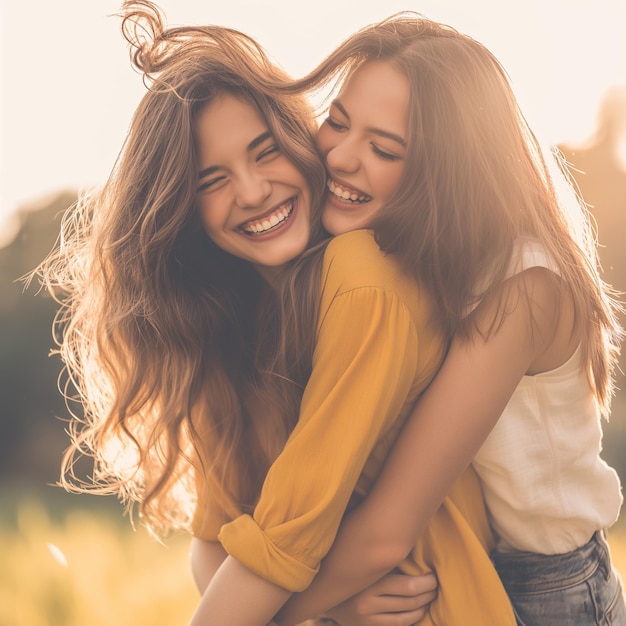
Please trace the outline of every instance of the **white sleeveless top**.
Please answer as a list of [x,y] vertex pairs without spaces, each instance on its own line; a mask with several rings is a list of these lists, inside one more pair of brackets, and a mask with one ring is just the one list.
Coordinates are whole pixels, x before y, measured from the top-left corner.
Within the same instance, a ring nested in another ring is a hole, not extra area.
[[[494,428],[474,459],[473,464],[481,480],[486,504],[497,540],[497,549],[506,552],[517,550],[548,554],[564,553],[584,545],[596,530],[607,528],[617,520],[622,502],[621,486],[617,473],[600,458],[602,433],[600,410],[586,377],[579,347],[568,361],[556,369],[533,376],[524,376]],[[540,243],[533,240],[524,240],[515,248],[509,276],[536,266],[557,270]]]

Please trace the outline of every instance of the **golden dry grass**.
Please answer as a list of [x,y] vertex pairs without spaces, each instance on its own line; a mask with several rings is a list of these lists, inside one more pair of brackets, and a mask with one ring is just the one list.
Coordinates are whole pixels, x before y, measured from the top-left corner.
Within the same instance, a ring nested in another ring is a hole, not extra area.
[[81,511],[70,512],[63,522],[53,522],[40,504],[32,502],[19,507],[17,528],[0,527],[0,625],[10,626],[127,626],[184,624],[188,622],[198,597],[192,582],[187,559],[188,537],[176,536],[163,545],[158,543],[142,528],[134,531],[127,520]]
[[[161,546],[142,527],[134,531],[126,518],[83,510],[71,511],[60,521],[53,521],[41,502],[32,501],[20,504],[16,524],[0,523],[0,625],[5,626],[159,626],[188,623],[198,598],[190,573],[187,556],[189,538],[179,534]],[[626,525],[622,524],[611,531],[610,538],[615,563],[623,578],[626,573]]]
[[626,583],[626,521],[622,520],[609,532],[609,541],[611,548],[613,562],[616,568],[620,573],[623,581]]

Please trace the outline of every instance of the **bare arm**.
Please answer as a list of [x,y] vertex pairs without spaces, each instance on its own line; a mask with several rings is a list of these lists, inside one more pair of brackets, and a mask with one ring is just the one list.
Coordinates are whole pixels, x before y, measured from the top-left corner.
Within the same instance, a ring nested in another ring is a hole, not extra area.
[[[530,270],[506,282],[507,295],[518,304],[505,318],[501,327],[485,341],[479,336],[467,342],[455,340],[438,375],[416,405],[373,490],[363,503],[345,519],[333,547],[322,563],[320,572],[306,592],[293,597],[280,612],[280,625],[296,624],[306,618],[326,611],[373,582],[406,556],[453,484],[468,465],[495,424],[523,375],[551,355],[550,351],[560,351],[564,361],[571,346],[566,341],[554,342],[557,302],[553,284],[542,270]],[[495,305],[486,302],[473,313],[480,327],[492,319]],[[530,308],[526,306],[524,290],[531,296],[534,325],[530,318]]]
[[253,573],[232,557],[228,556],[219,568],[204,593],[189,626],[219,626],[257,623],[262,624],[270,623],[275,613],[290,596],[290,592],[269,582]]
[[[252,607],[255,619],[263,609],[259,602],[266,603],[268,607],[264,614],[268,616],[267,623],[276,611],[275,607],[283,604],[286,598],[285,591],[270,584],[251,573],[229,556],[218,541],[206,541],[193,537],[190,549],[190,559],[193,578],[200,593],[203,596],[218,571],[232,572],[242,584],[241,593],[245,593],[246,583],[249,587],[248,596],[241,617],[233,612],[230,599],[224,609],[227,613],[229,619],[236,623],[241,619],[249,620],[248,614]],[[208,597],[204,604],[211,602],[211,611],[204,614],[199,606],[190,624],[221,624],[226,622],[220,615],[221,610],[219,603]],[[229,562],[222,571],[221,567],[228,558]],[[219,587],[215,593],[220,593]],[[253,597],[257,592],[259,597]]]
[[[429,604],[436,595],[437,581],[433,575],[415,577],[397,574],[390,574],[360,594],[350,599],[330,612],[329,616],[341,624],[369,624],[373,618],[382,626],[387,618],[393,626],[414,625],[426,614]],[[228,556],[219,542],[202,540],[194,537],[191,542],[190,551],[191,569],[197,588],[202,595],[222,563]]]
[[206,541],[194,537],[191,542],[190,549],[190,559],[192,574],[198,591],[202,594],[205,590],[222,563],[228,555],[224,550],[219,542],[215,541]]

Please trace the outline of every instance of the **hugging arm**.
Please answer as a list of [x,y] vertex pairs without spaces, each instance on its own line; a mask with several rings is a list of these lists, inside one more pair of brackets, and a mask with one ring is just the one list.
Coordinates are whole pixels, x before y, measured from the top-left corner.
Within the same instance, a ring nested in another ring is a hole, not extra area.
[[327,615],[341,625],[359,626],[415,626],[428,614],[430,604],[437,596],[437,580],[434,574],[427,574],[420,576],[411,576],[401,573],[390,573],[363,591],[350,598],[327,612]]
[[[399,574],[390,574],[363,592],[334,608],[327,614],[341,624],[370,624],[372,619],[380,621],[382,615],[392,614],[394,626],[414,625],[427,613],[429,603],[436,595],[437,580],[432,574],[416,577]],[[191,568],[194,580],[201,595],[203,594],[214,575],[228,555],[219,542],[199,539],[194,537],[191,542],[190,553]],[[402,610],[402,619],[398,614]]]
[[220,540],[229,554],[209,584],[192,621],[193,626],[215,624],[244,626],[265,625],[293,592],[305,589],[315,575],[320,562],[331,544],[366,460],[381,435],[399,415],[415,376],[418,343],[412,319],[402,302],[384,289],[355,289],[335,297],[323,316],[314,357],[313,372],[304,394],[299,421],[283,451],[268,472],[254,517],[243,516],[222,527]]
[[[542,333],[541,328],[554,328],[555,297],[553,283],[546,279],[545,270],[531,270],[506,281],[503,287],[507,301],[519,303],[505,317],[501,326],[486,341],[479,335],[468,341],[454,340],[439,373],[415,406],[372,491],[359,507],[346,516],[331,550],[323,561],[318,576],[304,593],[295,595],[282,609],[278,621],[283,626],[298,623],[308,617],[322,613],[344,600],[346,591],[350,596],[403,558],[410,550],[449,490],[472,459],[498,419],[523,375],[550,342],[550,333]],[[480,329],[484,329],[492,318],[495,304],[486,301],[472,313]],[[531,296],[530,306],[525,305],[526,293]],[[338,581],[350,581],[350,585],[338,584]]]

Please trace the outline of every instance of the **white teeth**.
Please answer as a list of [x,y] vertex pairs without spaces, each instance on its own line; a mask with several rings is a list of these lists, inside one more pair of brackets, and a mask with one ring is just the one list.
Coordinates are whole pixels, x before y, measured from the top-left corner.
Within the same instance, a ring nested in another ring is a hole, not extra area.
[[262,234],[277,226],[288,219],[292,212],[294,207],[293,200],[290,200],[288,205],[275,211],[272,215],[261,220],[249,222],[239,227],[244,232],[256,235]]
[[365,203],[371,201],[372,197],[365,195],[361,195],[343,188],[333,181],[329,180],[327,185],[332,194],[338,198],[345,200],[349,200],[356,203]]

